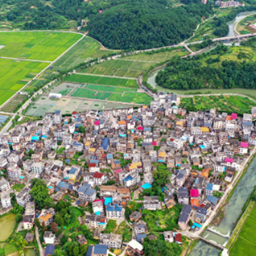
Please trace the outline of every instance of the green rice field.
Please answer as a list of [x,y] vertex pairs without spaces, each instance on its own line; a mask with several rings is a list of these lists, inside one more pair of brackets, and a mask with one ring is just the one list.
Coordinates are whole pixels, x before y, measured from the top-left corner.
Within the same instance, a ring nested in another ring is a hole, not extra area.
[[113,92],[122,93],[126,91],[132,92],[136,92],[137,90],[138,89],[129,88],[125,88],[109,86],[95,85],[91,84],[87,84],[86,87],[86,88],[97,91],[102,91],[111,92],[109,91]]
[[83,36],[78,34],[73,33],[49,32],[1,32],[0,41],[0,45],[4,45],[4,47],[0,49],[0,57],[8,57],[29,59],[49,61],[53,61],[54,60],[71,46]]
[[254,207],[250,214],[247,218],[239,233],[238,237],[232,246],[230,250],[230,256],[247,256],[256,255],[256,236],[255,232],[256,222],[256,206],[254,206]]
[[[0,37],[0,44],[2,47],[0,50],[0,105],[1,105],[23,87],[54,60],[76,42],[82,35],[73,33],[49,32],[1,32]],[[45,81],[41,80],[36,80],[23,90],[29,93],[38,89]],[[6,110],[12,113],[15,103],[17,107],[17,102],[14,100],[11,108]],[[45,79],[49,79],[48,75]],[[7,59],[9,58],[15,58],[13,59]],[[52,70],[51,72],[50,71],[52,77]]]
[[73,92],[71,96],[77,97],[94,99],[105,100],[122,102],[129,103],[144,104],[149,105],[152,98],[147,95],[146,93],[126,92],[124,94],[118,93],[112,93],[92,91],[87,89],[82,88],[78,88]]
[[19,61],[8,59],[0,59],[0,78],[1,76],[0,85],[0,105],[2,104],[19,90],[37,74],[43,69],[49,65],[48,63],[37,62]]
[[97,76],[85,75],[73,74],[65,78],[65,81],[81,83],[86,83],[103,85],[118,86],[122,87],[139,88],[135,79],[127,79],[117,78],[107,77]]

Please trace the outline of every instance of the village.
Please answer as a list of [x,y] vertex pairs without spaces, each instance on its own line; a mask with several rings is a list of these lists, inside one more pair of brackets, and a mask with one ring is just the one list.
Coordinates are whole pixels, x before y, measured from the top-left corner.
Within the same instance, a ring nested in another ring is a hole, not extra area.
[[[60,214],[56,212],[58,208],[65,208],[67,203],[75,209],[84,209],[83,216],[74,216],[81,226],[85,226],[94,234],[92,239],[80,233],[75,239],[79,244],[87,246],[86,256],[114,255],[111,249],[122,249],[122,255],[144,255],[144,241],[157,239],[156,232],[161,232],[164,242],[182,245],[184,234],[192,236],[204,230],[207,221],[214,215],[225,192],[231,188],[232,181],[243,171],[246,163],[256,144],[256,131],[253,123],[255,116],[256,108],[252,108],[251,114],[245,113],[242,117],[234,113],[217,113],[214,108],[207,111],[190,112],[178,107],[179,100],[177,95],[158,92],[149,106],[143,106],[100,111],[91,110],[62,115],[61,110],[45,114],[42,120],[29,122],[15,127],[1,137],[0,156],[1,176],[0,180],[1,202],[1,215],[22,206],[22,217],[19,224],[18,230],[32,230],[36,225],[36,233],[41,225],[42,242],[38,240],[40,255],[56,255],[55,250],[61,247],[61,239],[65,230],[65,224],[60,225]],[[33,198],[35,187],[38,181],[44,184],[53,203],[41,206],[37,203],[39,199]],[[113,232],[104,232],[115,220],[115,226],[126,225],[131,231],[131,236],[124,239],[125,234],[117,234]],[[25,239],[28,243],[34,239],[34,234],[27,232]],[[152,221],[150,213],[156,212],[158,217]],[[54,233],[53,223],[59,224]],[[98,243],[90,243],[90,239],[98,240]],[[65,214],[65,223],[69,223]],[[168,222],[163,221],[169,216]],[[171,225],[172,218],[175,223]],[[58,232],[58,228],[64,232]]]

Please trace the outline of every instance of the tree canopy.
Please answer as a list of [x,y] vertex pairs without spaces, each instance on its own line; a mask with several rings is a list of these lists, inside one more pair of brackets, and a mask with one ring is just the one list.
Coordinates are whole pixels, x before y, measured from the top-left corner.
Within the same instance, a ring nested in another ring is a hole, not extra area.
[[47,186],[43,180],[37,179],[33,179],[32,182],[33,186],[31,190],[31,193],[35,202],[39,208],[39,209],[43,209],[45,206],[48,207],[52,204],[53,200],[52,199],[49,195],[48,191]]
[[180,59],[172,61],[167,65],[166,69],[157,74],[156,81],[161,87],[172,89],[180,89],[184,90],[206,88],[226,88],[224,89],[240,87],[241,88],[248,88],[252,89],[256,88],[256,63],[250,60],[249,56],[241,50],[237,55],[238,60],[220,59],[220,56],[228,53],[229,49],[225,45],[220,45],[214,50],[207,54],[203,54],[191,59]]
[[182,250],[181,246],[180,245],[176,243],[172,243],[166,242],[162,240],[158,239],[159,240],[150,240],[146,237],[143,244],[144,250],[145,255],[150,256],[163,255],[174,256],[178,256],[181,254]]
[[133,0],[126,3],[120,4],[94,16],[92,18],[88,24],[89,34],[90,35],[100,41],[107,47],[115,49],[142,49],[155,47],[159,47],[167,45],[175,44],[191,36],[193,31],[200,22],[202,17],[208,17],[212,12],[210,5],[205,5],[198,1],[198,3],[193,3],[175,8],[168,8],[168,0],[145,0],[141,1]]

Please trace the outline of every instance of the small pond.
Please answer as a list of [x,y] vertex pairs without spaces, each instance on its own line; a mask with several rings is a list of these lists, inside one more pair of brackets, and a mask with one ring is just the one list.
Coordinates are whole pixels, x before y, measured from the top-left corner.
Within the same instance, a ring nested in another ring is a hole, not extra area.
[[16,215],[11,213],[11,214],[6,215],[2,217],[0,217],[0,230],[4,231],[5,232],[0,232],[0,241],[5,241],[12,233],[15,226],[16,220],[15,222],[15,217]]

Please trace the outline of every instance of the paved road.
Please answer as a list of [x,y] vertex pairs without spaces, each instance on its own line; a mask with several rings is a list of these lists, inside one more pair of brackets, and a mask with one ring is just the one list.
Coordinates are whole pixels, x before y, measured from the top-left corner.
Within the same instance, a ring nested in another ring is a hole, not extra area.
[[36,237],[39,248],[40,256],[44,256],[43,249],[40,242],[39,237],[38,228],[39,227],[35,226]]

